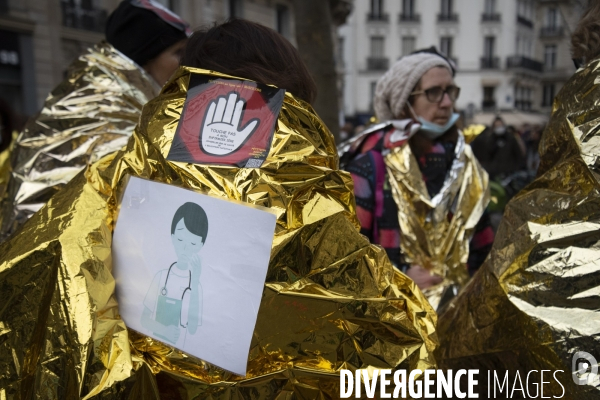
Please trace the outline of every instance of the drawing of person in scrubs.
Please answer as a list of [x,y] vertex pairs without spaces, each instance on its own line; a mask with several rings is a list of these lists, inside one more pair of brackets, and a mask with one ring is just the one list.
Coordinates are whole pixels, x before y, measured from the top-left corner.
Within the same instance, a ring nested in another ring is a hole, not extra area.
[[202,324],[202,288],[200,282],[201,262],[198,254],[201,250],[205,242],[208,230],[208,218],[203,208],[193,202],[187,202],[178,208],[174,215],[171,226],[171,239],[177,258],[169,267],[156,273],[144,300],[144,309],[141,319],[142,326],[154,333],[155,337],[181,348],[184,346],[187,332],[193,335]]

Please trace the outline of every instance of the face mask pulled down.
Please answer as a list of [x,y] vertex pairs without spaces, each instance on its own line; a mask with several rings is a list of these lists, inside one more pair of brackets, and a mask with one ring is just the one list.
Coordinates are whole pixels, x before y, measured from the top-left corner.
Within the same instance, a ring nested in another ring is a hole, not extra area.
[[458,113],[453,113],[450,117],[446,124],[442,125],[437,124],[426,120],[422,117],[417,115],[412,108],[409,103],[407,103],[410,110],[416,119],[421,125],[420,131],[429,139],[432,140],[439,138],[441,136],[447,131],[456,123],[460,116]]

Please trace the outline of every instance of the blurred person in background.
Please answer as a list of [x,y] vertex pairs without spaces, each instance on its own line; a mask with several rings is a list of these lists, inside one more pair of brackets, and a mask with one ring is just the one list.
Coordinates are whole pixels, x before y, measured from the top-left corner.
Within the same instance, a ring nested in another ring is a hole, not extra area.
[[544,129],[543,125],[542,127],[536,125],[532,127],[532,128],[525,142],[527,149],[526,164],[526,168],[531,176],[535,176],[540,162],[539,150],[539,146]]
[[525,169],[526,149],[524,142],[513,126],[506,126],[501,117],[496,117],[493,122],[490,128],[481,133],[471,144],[473,152],[492,180],[510,175],[510,174]]
[[9,166],[3,166],[11,171],[5,195],[0,205],[0,242],[8,236],[79,172],[98,159],[121,148],[127,141],[138,121],[143,105],[158,94],[162,86],[177,68],[190,30],[185,21],[155,1],[149,0],[124,0],[109,17],[106,26],[106,40],[89,49],[69,66],[65,80],[50,93],[38,115],[30,119],[14,143]]
[[350,139],[354,134],[355,127],[354,126],[351,122],[348,121],[341,127],[340,132],[340,136],[339,134],[340,141],[344,141]]
[[488,209],[492,226],[495,233],[502,219],[504,208],[508,201],[530,182],[531,178],[526,169],[526,160],[527,152],[525,144],[516,129],[512,126],[507,126],[500,117],[496,117],[491,126],[478,136],[471,144],[474,154],[490,176],[491,199]]
[[458,114],[454,112],[454,104],[460,92],[453,79],[454,70],[447,60],[432,48],[400,58],[379,81],[376,87],[374,106],[378,121],[385,121],[364,131],[347,149],[342,149],[342,165],[353,175],[358,217],[362,227],[361,232],[373,242],[384,247],[393,263],[413,279],[424,292],[434,307],[439,309],[464,284],[483,262],[493,242],[493,235],[488,216],[483,213],[489,198],[487,174],[479,164],[457,126]]

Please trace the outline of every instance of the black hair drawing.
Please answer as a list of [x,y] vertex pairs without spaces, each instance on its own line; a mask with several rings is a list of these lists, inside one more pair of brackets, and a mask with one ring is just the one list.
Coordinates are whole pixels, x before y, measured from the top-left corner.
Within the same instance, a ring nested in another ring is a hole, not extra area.
[[175,229],[178,222],[183,218],[186,229],[195,235],[202,237],[202,243],[205,243],[208,230],[208,220],[207,215],[203,208],[197,204],[191,202],[187,202],[178,208],[173,217],[171,228],[171,234],[175,234]]

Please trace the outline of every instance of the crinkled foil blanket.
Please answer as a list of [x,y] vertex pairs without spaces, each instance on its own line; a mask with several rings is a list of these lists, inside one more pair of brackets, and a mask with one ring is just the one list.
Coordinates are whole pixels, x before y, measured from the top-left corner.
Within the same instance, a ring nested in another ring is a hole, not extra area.
[[432,306],[439,312],[454,295],[454,291],[458,292],[470,278],[467,268],[469,249],[469,241],[477,224],[489,201],[488,175],[475,158],[470,147],[466,144],[463,135],[459,134],[455,152],[455,160],[447,174],[440,192],[431,198],[428,192],[416,159],[408,145],[392,149],[385,160],[394,199],[397,205],[401,236],[401,249],[409,263],[422,266],[434,274],[443,278],[442,282],[424,290],[425,295]]
[[[398,211],[399,226],[402,233],[400,245],[403,254],[409,263],[422,266],[434,274],[443,278],[442,282],[423,291],[429,302],[439,313],[470,278],[466,265],[469,252],[469,242],[475,228],[489,201],[488,175],[476,159],[468,143],[484,130],[479,126],[471,126],[466,129],[466,136],[459,132],[455,153],[455,159],[439,193],[432,198],[427,191],[420,169],[408,143],[387,150],[384,159],[391,189]],[[389,128],[391,122],[386,122],[374,126],[339,146],[339,153],[342,158],[343,167],[360,154],[362,145],[370,134]]]
[[[181,113],[191,72],[206,73],[210,72],[181,68],[164,88],[162,94],[144,107],[140,122],[126,148],[100,160],[69,182],[0,249],[0,287],[4,301],[0,310],[0,398],[21,399],[34,397],[64,399],[88,398],[109,399],[228,399],[339,398],[339,370],[372,367],[419,369],[436,368],[432,353],[437,343],[435,313],[411,280],[393,269],[383,249],[372,245],[358,233],[351,176],[340,170],[333,138],[309,105],[286,94],[268,157],[260,170],[170,162],[165,160]],[[247,377],[238,377],[127,329],[119,316],[111,270],[111,238],[118,200],[128,174],[277,210],[278,218],[267,279],[249,354]]]
[[[508,204],[492,252],[482,267],[448,311],[440,316],[438,328],[441,344],[436,358],[443,368],[480,368],[484,370],[511,371],[513,378],[518,370],[522,378],[531,370],[564,370],[558,377],[565,390],[565,399],[600,399],[600,382],[598,377],[584,385],[575,385],[572,378],[573,355],[581,350],[600,360],[600,174],[598,159],[600,155],[600,62],[596,60],[577,72],[563,88],[555,99],[553,115],[544,133],[541,145],[541,165],[536,179]],[[561,396],[563,389],[547,374],[544,396]]]
[[51,92],[39,114],[30,120],[13,145],[10,165],[0,169],[13,167],[0,208],[0,241],[4,240],[20,226],[54,194],[88,165],[123,147],[131,135],[140,115],[143,105],[158,94],[159,88],[150,76],[142,69],[107,43],[100,43],[73,62],[64,81]]

